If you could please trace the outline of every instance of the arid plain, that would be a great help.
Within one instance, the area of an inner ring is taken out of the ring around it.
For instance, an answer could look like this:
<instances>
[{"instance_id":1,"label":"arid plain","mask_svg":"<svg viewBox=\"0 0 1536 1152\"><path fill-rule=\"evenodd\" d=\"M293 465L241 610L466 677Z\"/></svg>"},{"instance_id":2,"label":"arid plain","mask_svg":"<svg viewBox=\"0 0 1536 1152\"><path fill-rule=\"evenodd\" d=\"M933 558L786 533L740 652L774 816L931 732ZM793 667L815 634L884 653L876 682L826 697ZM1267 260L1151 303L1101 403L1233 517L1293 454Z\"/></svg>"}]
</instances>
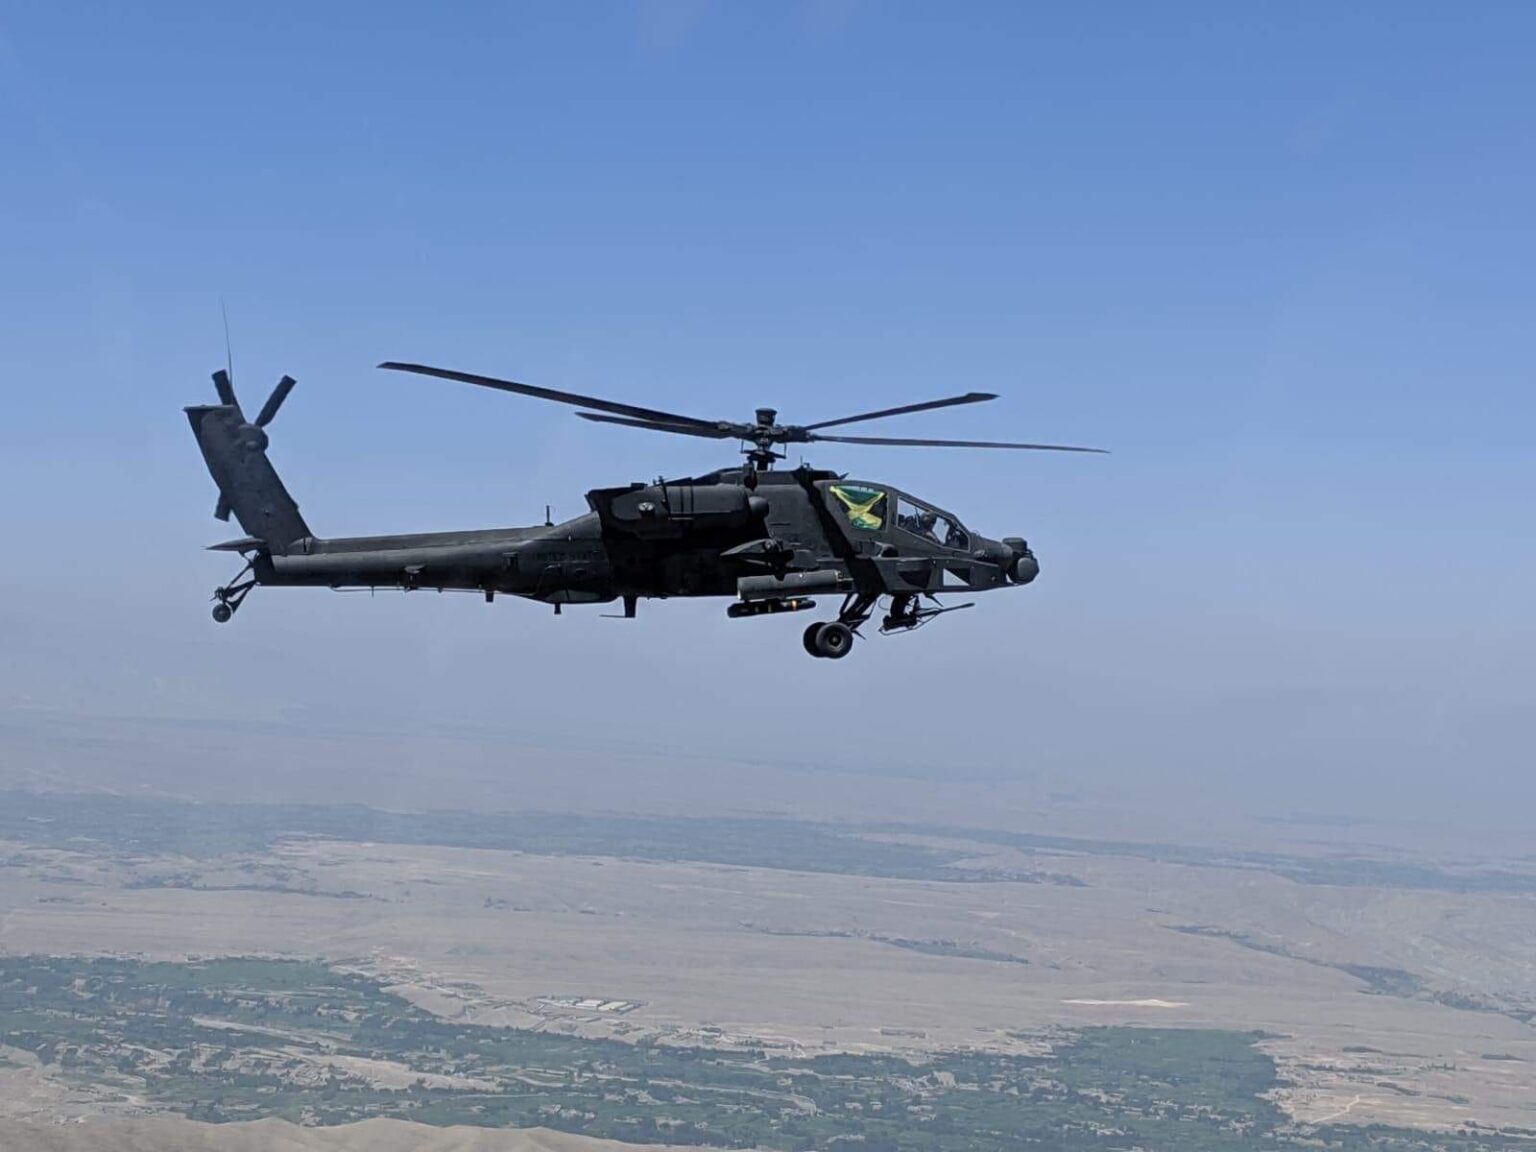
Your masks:
<instances>
[{"instance_id":1,"label":"arid plain","mask_svg":"<svg viewBox=\"0 0 1536 1152\"><path fill-rule=\"evenodd\" d=\"M1261 1033L1259 1048L1277 1061L1275 1099L1295 1125L1380 1124L1427 1131L1536 1131L1536 864L1510 845L1441 831L1297 822L1218 824L1135 840L1124 835L1125 815L1062 797L970 796L948 788L946 809L914 802L933 784L836 780L817 802L682 815L672 799L665 812L615 815L611 792L588 793L585 815L436 816L429 826L381 824L350 809L353 825L333 827L328 804L275 811L112 791L61 795L11 791L0 845L0 955L124 956L174 961L211 957L315 958L382 984L438 1018L554 1034L785 1054L1047 1051L1083 1028L1116 1025ZM203 1128L133 1094L84 1088L64 1071L11 1049L0 1063L0 1134L48 1131L52 1142L16 1146L73 1148L105 1124L166 1123L193 1149ZM383 1083L411 1080L419 1070L330 1059L332 1072ZM522 1148L480 1130L442 1148ZM337 1127L308 1148L350 1147ZM854 805L848 799L865 786L879 789L880 802Z\"/></svg>"}]
</instances>

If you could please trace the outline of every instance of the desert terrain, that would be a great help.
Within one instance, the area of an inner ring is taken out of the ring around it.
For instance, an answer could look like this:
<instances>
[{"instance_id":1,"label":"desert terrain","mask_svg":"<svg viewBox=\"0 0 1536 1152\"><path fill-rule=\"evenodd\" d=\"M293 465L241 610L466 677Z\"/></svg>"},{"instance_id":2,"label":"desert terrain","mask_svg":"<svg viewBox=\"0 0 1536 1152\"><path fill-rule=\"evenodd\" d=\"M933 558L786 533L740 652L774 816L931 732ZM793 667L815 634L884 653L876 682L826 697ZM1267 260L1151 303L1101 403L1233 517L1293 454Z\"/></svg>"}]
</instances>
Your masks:
<instances>
[{"instance_id":1,"label":"desert terrain","mask_svg":"<svg viewBox=\"0 0 1536 1152\"><path fill-rule=\"evenodd\" d=\"M618 1042L639 1051L712 1052L798 1068L826 1058L1007 1061L1012 1076L1090 1036L1242 1036L1273 1080L1258 1093L1281 1131L1298 1135L1385 1130L1436 1139L1520 1141L1536 1130L1536 865L1483 845L1415 850L1385 833L1368 848L1342 846L1340 830L1293 825L1258 827L1239 848L1232 828L1176 842L1086 836L1087 813L1064 814L1073 834L1012 819L988 824L782 816L371 810L363 806L197 803L159 796L8 791L0 821L0 976L64 958L192 968L221 957L307 964L453 1027L576 1045ZM12 1017L0 1070L0 1120L24 1146L72 1148L92 1133L121 1131L122 1148L175 1124L184 1148L203 1147L198 1106L157 1078L168 1060L208 1061L209 1042L175 1041L145 1067L123 1052L77 1057ZM280 1076L285 1086L367 1087L349 1111L262 1110L257 1097L221 1114L231 1141L283 1120L292 1147L341 1148L361 1129L329 1120L413 1116L401 1099L414 1089L427 1101L468 1098L529 1074L324 1041L289 1021L239 1075ZM606 1120L578 1108L551 1120L566 1136L488 1134L444 1111L430 1132L441 1148L559 1147ZM229 1036L275 1029L205 1012L183 1023ZM685 1143L722 1141L706 1117ZM782 1123L767 1110L748 1147ZM665 1116L644 1142L666 1138ZM60 987L100 978L92 968ZM793 1106L828 1113L792 1093Z\"/></svg>"}]
</instances>

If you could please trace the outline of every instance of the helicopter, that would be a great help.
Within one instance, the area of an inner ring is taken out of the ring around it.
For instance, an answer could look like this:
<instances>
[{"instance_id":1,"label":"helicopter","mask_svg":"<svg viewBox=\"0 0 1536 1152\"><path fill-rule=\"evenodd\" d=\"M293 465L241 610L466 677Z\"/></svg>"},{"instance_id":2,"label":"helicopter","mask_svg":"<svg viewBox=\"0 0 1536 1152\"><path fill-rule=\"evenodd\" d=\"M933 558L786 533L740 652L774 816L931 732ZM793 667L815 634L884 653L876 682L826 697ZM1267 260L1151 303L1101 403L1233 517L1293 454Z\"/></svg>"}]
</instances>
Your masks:
<instances>
[{"instance_id":1,"label":"helicopter","mask_svg":"<svg viewBox=\"0 0 1536 1152\"><path fill-rule=\"evenodd\" d=\"M940 597L1030 584L1039 575L1039 561L1023 537L988 538L969 529L953 514L889 484L810 467L776 468L786 445L821 443L1099 453L1102 449L1053 444L852 436L825 431L847 425L997 399L994 393L974 392L799 425L781 423L774 408L757 408L751 422L718 421L427 365L386 361L379 368L456 381L573 406L588 421L739 444L745 462L700 476L594 489L585 495L589 511L571 519L525 527L323 539L311 530L268 458L269 426L296 384L285 374L253 420L246 419L227 368L212 374L219 403L184 409L219 494L214 516L226 522L233 514L246 536L211 546L211 550L239 554L246 562L237 577L214 591L213 620L227 624L257 586L470 591L492 603L499 593L541 602L559 614L565 605L621 603L624 618L634 618L640 599L728 597L727 617L737 619L814 610L817 596L840 597L835 619L810 623L802 635L805 651L816 658L843 659L881 605L880 633L906 633L972 603L946 603Z\"/></svg>"}]
</instances>

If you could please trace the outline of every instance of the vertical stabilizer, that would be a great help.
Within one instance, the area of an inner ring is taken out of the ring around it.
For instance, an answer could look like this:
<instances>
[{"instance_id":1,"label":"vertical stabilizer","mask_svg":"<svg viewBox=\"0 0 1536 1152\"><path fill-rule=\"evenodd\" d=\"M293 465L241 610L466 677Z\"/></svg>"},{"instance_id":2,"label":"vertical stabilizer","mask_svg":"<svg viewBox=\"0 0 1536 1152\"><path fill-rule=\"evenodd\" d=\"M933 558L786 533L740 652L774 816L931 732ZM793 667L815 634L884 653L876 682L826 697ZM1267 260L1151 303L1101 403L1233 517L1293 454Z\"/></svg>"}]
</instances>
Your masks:
<instances>
[{"instance_id":1,"label":"vertical stabilizer","mask_svg":"<svg viewBox=\"0 0 1536 1152\"><path fill-rule=\"evenodd\" d=\"M263 541L273 554L285 554L312 536L298 508L267 457L268 436L265 430L295 383L285 375L254 422L246 421L226 372L220 371L213 376L222 404L188 407L186 411L204 459L220 493L215 515L225 520L232 512L248 535Z\"/></svg>"}]
</instances>

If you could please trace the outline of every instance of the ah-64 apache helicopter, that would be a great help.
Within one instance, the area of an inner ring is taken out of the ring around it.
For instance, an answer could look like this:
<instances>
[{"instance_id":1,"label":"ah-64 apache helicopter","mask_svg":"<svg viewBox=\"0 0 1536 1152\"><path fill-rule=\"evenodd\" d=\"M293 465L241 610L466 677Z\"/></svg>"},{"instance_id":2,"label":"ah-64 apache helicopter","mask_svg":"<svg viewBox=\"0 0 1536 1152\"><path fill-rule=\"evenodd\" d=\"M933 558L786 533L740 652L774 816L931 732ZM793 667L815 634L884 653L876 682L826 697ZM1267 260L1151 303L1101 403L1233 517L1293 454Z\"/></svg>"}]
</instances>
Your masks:
<instances>
[{"instance_id":1,"label":"ah-64 apache helicopter","mask_svg":"<svg viewBox=\"0 0 1536 1152\"><path fill-rule=\"evenodd\" d=\"M994 394L974 392L803 425L780 425L775 409L760 408L751 423L714 421L484 376L388 361L380 367L454 380L576 406L585 420L742 444L746 464L696 477L592 490L586 497L590 512L566 521L528 527L328 539L313 534L267 457L267 427L295 384L285 375L254 420L246 420L226 370L213 374L220 404L185 409L218 491L217 518L235 515L247 536L212 547L242 554L248 563L234 581L214 591L213 618L227 623L255 585L367 589L386 588L476 591L490 603L499 592L561 606L622 600L624 616L633 617L640 598L730 596L730 618L812 610L816 594L842 597L836 619L807 626L803 645L812 656L838 659L850 652L855 636L885 598L881 632L907 631L967 604L943 605L938 596L1028 584L1038 575L1039 564L1023 537L988 538L965 528L955 516L883 482L858 480L806 466L776 471L782 445L816 443L1098 452L1102 450L1049 444L844 436L823 431L854 423L991 400Z\"/></svg>"}]
</instances>

